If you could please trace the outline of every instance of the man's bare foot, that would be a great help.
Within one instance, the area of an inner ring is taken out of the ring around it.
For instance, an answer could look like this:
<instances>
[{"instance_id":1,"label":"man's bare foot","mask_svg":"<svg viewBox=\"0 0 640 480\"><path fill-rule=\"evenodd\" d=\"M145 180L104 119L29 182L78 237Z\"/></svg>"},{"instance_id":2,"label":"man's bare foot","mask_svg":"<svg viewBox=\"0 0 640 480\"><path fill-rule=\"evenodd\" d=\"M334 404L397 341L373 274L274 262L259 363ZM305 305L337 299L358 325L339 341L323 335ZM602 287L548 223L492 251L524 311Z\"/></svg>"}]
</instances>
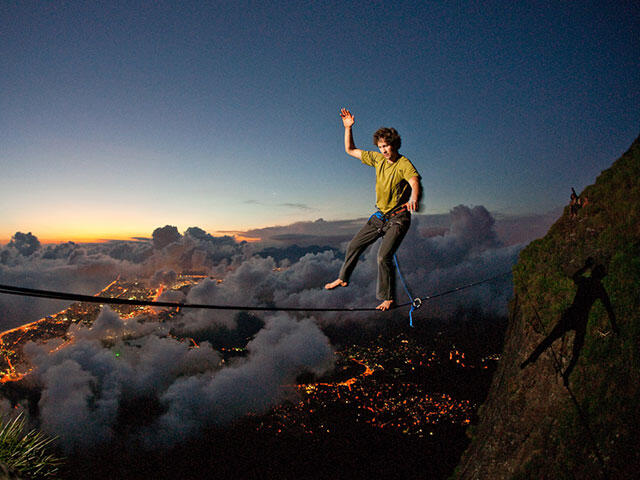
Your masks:
<instances>
[{"instance_id":1,"label":"man's bare foot","mask_svg":"<svg viewBox=\"0 0 640 480\"><path fill-rule=\"evenodd\" d=\"M376 307L377 310L385 311L390 309L392 304L393 304L393 300L386 300Z\"/></svg>"},{"instance_id":2,"label":"man's bare foot","mask_svg":"<svg viewBox=\"0 0 640 480\"><path fill-rule=\"evenodd\" d=\"M338 278L334 281L330 283L327 283L324 288L328 290L334 289L335 288L339 286L341 287L345 287L349 284L348 283Z\"/></svg>"}]
</instances>

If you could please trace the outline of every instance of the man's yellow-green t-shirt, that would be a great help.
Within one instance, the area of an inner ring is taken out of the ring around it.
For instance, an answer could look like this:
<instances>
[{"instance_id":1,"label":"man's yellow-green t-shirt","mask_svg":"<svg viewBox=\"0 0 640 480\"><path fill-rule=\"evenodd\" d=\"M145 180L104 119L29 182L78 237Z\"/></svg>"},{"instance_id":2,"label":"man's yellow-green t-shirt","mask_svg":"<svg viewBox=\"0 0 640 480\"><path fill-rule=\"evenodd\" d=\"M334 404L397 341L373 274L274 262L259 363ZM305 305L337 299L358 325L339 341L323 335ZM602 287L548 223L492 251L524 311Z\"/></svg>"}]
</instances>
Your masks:
<instances>
[{"instance_id":1,"label":"man's yellow-green t-shirt","mask_svg":"<svg viewBox=\"0 0 640 480\"><path fill-rule=\"evenodd\" d=\"M387 162L386 158L379 152L369 151L362 151L361 160L363 164L371 166L376 169L376 207L383 213L387 213L395 207L406 202L410 199L411 189L408 180L415 176L419 176L418 172L409 160L405 157L401 156L393 163Z\"/></svg>"}]
</instances>

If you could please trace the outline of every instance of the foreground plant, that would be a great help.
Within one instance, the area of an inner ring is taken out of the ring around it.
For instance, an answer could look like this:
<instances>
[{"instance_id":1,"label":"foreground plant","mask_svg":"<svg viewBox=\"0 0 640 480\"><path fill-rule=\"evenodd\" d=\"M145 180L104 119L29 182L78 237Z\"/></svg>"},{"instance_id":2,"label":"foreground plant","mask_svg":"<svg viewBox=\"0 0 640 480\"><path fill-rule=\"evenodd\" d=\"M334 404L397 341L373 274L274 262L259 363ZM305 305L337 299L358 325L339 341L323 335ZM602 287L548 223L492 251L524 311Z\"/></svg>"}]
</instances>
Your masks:
<instances>
[{"instance_id":1,"label":"foreground plant","mask_svg":"<svg viewBox=\"0 0 640 480\"><path fill-rule=\"evenodd\" d=\"M0 461L22 476L33 479L55 479L59 472L59 468L62 463L62 459L48 452L55 439L47 436L37 430L31 430L25 433L26 422L22 413L12 420L0 422Z\"/></svg>"}]
</instances>

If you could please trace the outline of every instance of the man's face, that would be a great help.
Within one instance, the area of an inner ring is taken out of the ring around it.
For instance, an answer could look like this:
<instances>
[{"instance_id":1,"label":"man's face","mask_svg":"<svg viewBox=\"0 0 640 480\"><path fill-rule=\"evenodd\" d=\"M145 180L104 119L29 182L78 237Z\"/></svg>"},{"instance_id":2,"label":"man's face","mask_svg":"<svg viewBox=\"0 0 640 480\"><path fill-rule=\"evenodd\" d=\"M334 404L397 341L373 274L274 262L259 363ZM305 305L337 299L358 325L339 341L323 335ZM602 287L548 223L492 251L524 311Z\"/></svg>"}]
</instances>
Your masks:
<instances>
[{"instance_id":1,"label":"man's face","mask_svg":"<svg viewBox=\"0 0 640 480\"><path fill-rule=\"evenodd\" d=\"M392 158L395 152L394 148L390 145L384 139L380 139L378 142L378 147L382 155L388 160Z\"/></svg>"}]
</instances>

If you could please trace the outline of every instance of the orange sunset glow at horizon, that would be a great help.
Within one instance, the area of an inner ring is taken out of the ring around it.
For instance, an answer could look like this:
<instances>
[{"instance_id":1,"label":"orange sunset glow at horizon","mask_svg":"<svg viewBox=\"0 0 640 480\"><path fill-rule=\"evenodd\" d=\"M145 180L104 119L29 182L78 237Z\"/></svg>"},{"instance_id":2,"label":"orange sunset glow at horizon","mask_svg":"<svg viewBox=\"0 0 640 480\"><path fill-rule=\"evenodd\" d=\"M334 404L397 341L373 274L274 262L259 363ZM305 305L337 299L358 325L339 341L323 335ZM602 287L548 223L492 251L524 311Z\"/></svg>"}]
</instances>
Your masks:
<instances>
[{"instance_id":1,"label":"orange sunset glow at horizon","mask_svg":"<svg viewBox=\"0 0 640 480\"><path fill-rule=\"evenodd\" d=\"M53 244L57 244L69 242L80 243L105 243L111 241L140 241L145 239L152 240L151 233L127 233L119 234L115 233L93 234L84 233L68 234L46 234L41 236L34 232L27 229L17 230L23 233L30 233L36 236L42 245ZM237 242L245 241L249 243L254 243L259 242L263 239L259 237L246 236L245 232L227 231L214 231L210 234L215 237L230 236L234 238ZM0 235L0 246L8 244L15 233Z\"/></svg>"}]
</instances>

